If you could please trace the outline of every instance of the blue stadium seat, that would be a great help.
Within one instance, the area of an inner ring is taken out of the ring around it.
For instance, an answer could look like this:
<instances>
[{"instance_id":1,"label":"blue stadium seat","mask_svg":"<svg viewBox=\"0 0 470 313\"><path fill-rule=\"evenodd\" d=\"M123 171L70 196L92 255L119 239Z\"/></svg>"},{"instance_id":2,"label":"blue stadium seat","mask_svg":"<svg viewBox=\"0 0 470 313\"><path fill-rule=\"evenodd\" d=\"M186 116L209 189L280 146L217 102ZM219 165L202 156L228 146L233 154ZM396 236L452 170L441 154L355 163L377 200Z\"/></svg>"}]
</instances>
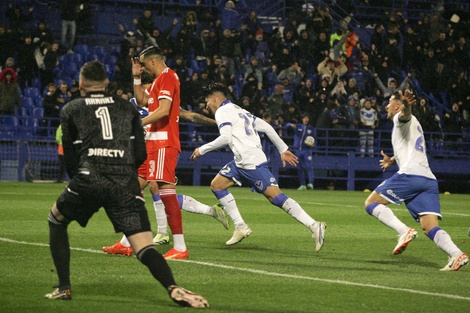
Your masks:
<instances>
[{"instance_id":1,"label":"blue stadium seat","mask_svg":"<svg viewBox=\"0 0 470 313\"><path fill-rule=\"evenodd\" d=\"M78 65L72 62L62 63L61 66L62 70L69 74L68 75L68 76L72 76L74 74L78 71Z\"/></svg>"},{"instance_id":2,"label":"blue stadium seat","mask_svg":"<svg viewBox=\"0 0 470 313\"><path fill-rule=\"evenodd\" d=\"M81 67L84 63L84 56L81 54L77 53L73 53L71 56L71 61L77 65L77 67Z\"/></svg>"},{"instance_id":3,"label":"blue stadium seat","mask_svg":"<svg viewBox=\"0 0 470 313\"><path fill-rule=\"evenodd\" d=\"M84 44L74 45L74 52L75 52L84 56L88 54L89 54L89 49L88 45Z\"/></svg>"},{"instance_id":4,"label":"blue stadium seat","mask_svg":"<svg viewBox=\"0 0 470 313\"><path fill-rule=\"evenodd\" d=\"M104 64L108 64L113 67L114 67L117 61L117 57L111 54L109 54L105 56L103 60Z\"/></svg>"},{"instance_id":5,"label":"blue stadium seat","mask_svg":"<svg viewBox=\"0 0 470 313\"><path fill-rule=\"evenodd\" d=\"M8 135L14 135L18 129L19 125L18 120L18 118L14 116L2 116L4 117L0 117L0 133Z\"/></svg>"},{"instance_id":6,"label":"blue stadium seat","mask_svg":"<svg viewBox=\"0 0 470 313\"><path fill-rule=\"evenodd\" d=\"M38 119L42 118L44 113L44 109L41 107L37 107L33 109L32 112L31 116L37 119Z\"/></svg>"},{"instance_id":7,"label":"blue stadium seat","mask_svg":"<svg viewBox=\"0 0 470 313\"><path fill-rule=\"evenodd\" d=\"M98 55L100 57L104 57L107 53L104 47L105 46L92 46L90 49L90 53Z\"/></svg>"},{"instance_id":8,"label":"blue stadium seat","mask_svg":"<svg viewBox=\"0 0 470 313\"><path fill-rule=\"evenodd\" d=\"M27 118L22 119L21 131L22 131L24 135L36 135L39 129L39 122L37 118L29 117Z\"/></svg>"},{"instance_id":9,"label":"blue stadium seat","mask_svg":"<svg viewBox=\"0 0 470 313\"><path fill-rule=\"evenodd\" d=\"M41 97L41 93L39 89L35 87L25 87L23 93L25 97L30 97L34 99L40 97Z\"/></svg>"},{"instance_id":10,"label":"blue stadium seat","mask_svg":"<svg viewBox=\"0 0 470 313\"><path fill-rule=\"evenodd\" d=\"M35 106L35 105L34 101L32 97L22 97L21 100L21 106L24 108L32 110Z\"/></svg>"},{"instance_id":11,"label":"blue stadium seat","mask_svg":"<svg viewBox=\"0 0 470 313\"><path fill-rule=\"evenodd\" d=\"M88 54L86 57L86 61L99 61L99 56L96 54Z\"/></svg>"}]
</instances>

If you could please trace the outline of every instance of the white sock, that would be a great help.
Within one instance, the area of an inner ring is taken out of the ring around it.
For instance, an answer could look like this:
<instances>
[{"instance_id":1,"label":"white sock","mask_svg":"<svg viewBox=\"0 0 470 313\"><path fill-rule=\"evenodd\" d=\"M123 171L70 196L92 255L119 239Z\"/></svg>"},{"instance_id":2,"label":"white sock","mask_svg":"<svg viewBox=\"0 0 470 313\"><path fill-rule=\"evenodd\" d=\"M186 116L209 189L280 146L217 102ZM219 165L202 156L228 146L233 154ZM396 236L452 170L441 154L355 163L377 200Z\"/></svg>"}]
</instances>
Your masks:
<instances>
[{"instance_id":1,"label":"white sock","mask_svg":"<svg viewBox=\"0 0 470 313\"><path fill-rule=\"evenodd\" d=\"M315 220L305 212L297 202L291 198L287 198L287 199L282 206L282 210L283 209L290 215L298 221L303 224L307 227L309 227L315 224Z\"/></svg>"},{"instance_id":2,"label":"white sock","mask_svg":"<svg viewBox=\"0 0 470 313\"><path fill-rule=\"evenodd\" d=\"M407 232L410 228L398 219L394 214L390 208L384 205L380 204L378 204L374 209L372 213L373 216L375 217L380 221L389 227L395 230L400 235L401 235Z\"/></svg>"},{"instance_id":3,"label":"white sock","mask_svg":"<svg viewBox=\"0 0 470 313\"><path fill-rule=\"evenodd\" d=\"M164 235L168 235L167 226L168 228L167 216L165 211L165 207L162 201L159 196L160 195L154 195L152 196L153 200L153 204L156 216L157 226L157 233L160 233Z\"/></svg>"},{"instance_id":4,"label":"white sock","mask_svg":"<svg viewBox=\"0 0 470 313\"><path fill-rule=\"evenodd\" d=\"M453 242L449 234L443 230L441 229L437 231L435 235L433 240L437 246L445 252L452 257L456 257L462 254L463 253Z\"/></svg>"},{"instance_id":5,"label":"white sock","mask_svg":"<svg viewBox=\"0 0 470 313\"><path fill-rule=\"evenodd\" d=\"M183 252L187 249L185 244L184 235L182 234L175 234L174 236L173 234L174 248L178 251Z\"/></svg>"},{"instance_id":6,"label":"white sock","mask_svg":"<svg viewBox=\"0 0 470 313\"><path fill-rule=\"evenodd\" d=\"M198 201L191 197L186 195L182 195L182 205L181 209L186 211L189 212L201 214L209 215L213 216L213 211L211 207Z\"/></svg>"},{"instance_id":7,"label":"white sock","mask_svg":"<svg viewBox=\"0 0 470 313\"><path fill-rule=\"evenodd\" d=\"M246 224L243 219L236 204L236 202L232 194L228 193L227 195L220 199L219 200L220 204L224 207L227 213L232 220L235 226L240 227L246 226Z\"/></svg>"},{"instance_id":8,"label":"white sock","mask_svg":"<svg viewBox=\"0 0 470 313\"><path fill-rule=\"evenodd\" d=\"M128 247L131 246L131 245L126 236L124 234L122 238L121 237L120 243L124 246Z\"/></svg>"}]
</instances>

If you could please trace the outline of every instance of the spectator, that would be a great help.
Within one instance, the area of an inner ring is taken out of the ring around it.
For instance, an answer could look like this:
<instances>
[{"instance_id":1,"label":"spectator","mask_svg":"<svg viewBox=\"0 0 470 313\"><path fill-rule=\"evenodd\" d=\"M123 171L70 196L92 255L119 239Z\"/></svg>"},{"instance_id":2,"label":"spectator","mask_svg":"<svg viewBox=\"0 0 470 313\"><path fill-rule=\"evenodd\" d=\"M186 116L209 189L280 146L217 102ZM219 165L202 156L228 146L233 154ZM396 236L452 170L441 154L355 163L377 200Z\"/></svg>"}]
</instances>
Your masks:
<instances>
[{"instance_id":1,"label":"spectator","mask_svg":"<svg viewBox=\"0 0 470 313\"><path fill-rule=\"evenodd\" d=\"M387 87L385 87L380 78L379 78L377 73L375 73L374 76L377 85L381 90L383 93L383 97L385 98L389 98L392 94L394 91L399 90L403 90L403 89L409 81L410 77L411 78L410 72L407 76L400 85L400 86L397 87L397 81L393 78L389 78L388 81Z\"/></svg>"},{"instance_id":2,"label":"spectator","mask_svg":"<svg viewBox=\"0 0 470 313\"><path fill-rule=\"evenodd\" d=\"M183 106L186 110L190 111L199 103L199 99L201 96L200 91L203 86L199 80L199 73L195 71L192 74L189 80L184 84L182 84L181 95L182 99L181 100Z\"/></svg>"},{"instance_id":3,"label":"spectator","mask_svg":"<svg viewBox=\"0 0 470 313\"><path fill-rule=\"evenodd\" d=\"M24 14L19 4L13 4L15 5L10 4L6 14L9 20L9 27L16 37L21 37L25 33L26 29L26 22L30 21L33 17L32 13L35 6L29 5L27 14Z\"/></svg>"},{"instance_id":4,"label":"spectator","mask_svg":"<svg viewBox=\"0 0 470 313\"><path fill-rule=\"evenodd\" d=\"M267 99L269 104L268 107L268 112L270 113L273 120L277 118L277 116L281 115L283 112L282 110L284 106L283 96L284 92L284 86L280 84L278 84L274 86L273 92Z\"/></svg>"},{"instance_id":5,"label":"spectator","mask_svg":"<svg viewBox=\"0 0 470 313\"><path fill-rule=\"evenodd\" d=\"M234 1L219 0L217 3L217 6L219 10L219 16L218 16L221 21L221 25L222 29L226 29L239 31L241 23L241 18L247 7L245 0L238 0L236 6Z\"/></svg>"},{"instance_id":6,"label":"spectator","mask_svg":"<svg viewBox=\"0 0 470 313\"><path fill-rule=\"evenodd\" d=\"M201 32L199 37L196 37L194 44L194 52L197 60L205 60L213 56L217 51L218 45L216 37L210 37L210 31L207 29L203 29Z\"/></svg>"},{"instance_id":7,"label":"spectator","mask_svg":"<svg viewBox=\"0 0 470 313\"><path fill-rule=\"evenodd\" d=\"M422 126L424 132L428 134L430 133L439 131L439 127L435 118L436 113L428 103L426 98L420 98L416 106L412 108L413 112L413 116L414 114Z\"/></svg>"},{"instance_id":8,"label":"spectator","mask_svg":"<svg viewBox=\"0 0 470 313\"><path fill-rule=\"evenodd\" d=\"M461 70L453 77L451 77L448 83L448 91L450 98L452 102L464 101L466 96L468 93L468 81L466 77L466 72L465 70Z\"/></svg>"},{"instance_id":9,"label":"spectator","mask_svg":"<svg viewBox=\"0 0 470 313\"><path fill-rule=\"evenodd\" d=\"M313 82L311 78L306 78L305 80L301 82L301 83L295 91L294 97L296 105L297 104L298 105L301 112L306 112L308 108L314 104L315 98L315 91Z\"/></svg>"},{"instance_id":10,"label":"spectator","mask_svg":"<svg viewBox=\"0 0 470 313\"><path fill-rule=\"evenodd\" d=\"M57 42L52 42L52 43L46 53L44 59L44 68L41 72L41 77L42 87L43 89L48 85L53 82L54 82L54 74L53 72L55 68L59 65L58 55L59 43Z\"/></svg>"},{"instance_id":11,"label":"spectator","mask_svg":"<svg viewBox=\"0 0 470 313\"><path fill-rule=\"evenodd\" d=\"M235 73L235 65L237 62L235 61L234 46L239 42L239 38L238 34L234 32L229 29L224 29L219 41L219 52L222 58L222 62L227 68L229 74L231 75Z\"/></svg>"},{"instance_id":12,"label":"spectator","mask_svg":"<svg viewBox=\"0 0 470 313\"><path fill-rule=\"evenodd\" d=\"M335 139L331 139L330 142L333 146L335 145L339 146L344 144L344 140L345 134L344 130L350 127L349 120L349 116L348 105L345 100L341 99L335 99L329 107L328 112L328 117L330 121L328 124L333 128L337 129L339 131L334 131L330 133L331 138L337 138Z\"/></svg>"},{"instance_id":13,"label":"spectator","mask_svg":"<svg viewBox=\"0 0 470 313\"><path fill-rule=\"evenodd\" d=\"M175 18L167 29L163 31L158 28L153 29L152 33L149 36L145 37L147 39L146 44L148 46L152 45L158 47L163 50L167 52L166 56L171 57L173 53L174 46L172 42L172 37L171 35L173 31L178 23L178 19ZM186 27L185 32L190 35L192 34Z\"/></svg>"},{"instance_id":14,"label":"spectator","mask_svg":"<svg viewBox=\"0 0 470 313\"><path fill-rule=\"evenodd\" d=\"M32 85L32 79L37 73L38 68L35 56L35 53L37 46L36 44L32 42L32 38L30 34L25 34L23 43L19 46L18 57L18 76L20 83L21 88L24 89L27 83L30 88Z\"/></svg>"},{"instance_id":15,"label":"spectator","mask_svg":"<svg viewBox=\"0 0 470 313\"><path fill-rule=\"evenodd\" d=\"M262 25L258 19L258 17L256 11L252 10L251 10L248 15L244 20L244 23L247 25L248 29L252 35L254 37L255 37L257 32L260 30L264 32L263 26Z\"/></svg>"},{"instance_id":16,"label":"spectator","mask_svg":"<svg viewBox=\"0 0 470 313\"><path fill-rule=\"evenodd\" d=\"M244 77L245 81L247 81L247 77L251 74L256 78L257 82L262 83L263 83L263 74L260 66L259 65L258 58L255 56L251 56L249 64L246 64L243 66L245 74Z\"/></svg>"},{"instance_id":17,"label":"spectator","mask_svg":"<svg viewBox=\"0 0 470 313\"><path fill-rule=\"evenodd\" d=\"M73 52L72 48L73 48L75 40L76 30L76 21L81 9L83 9L83 4L80 4L80 0L62 0L61 3L61 19L62 23L61 34L61 42L62 44L68 52Z\"/></svg>"},{"instance_id":18,"label":"spectator","mask_svg":"<svg viewBox=\"0 0 470 313\"><path fill-rule=\"evenodd\" d=\"M349 78L347 81L347 83L344 87L347 94L347 95L351 96L352 95L360 95L360 91L357 86L356 79L354 78Z\"/></svg>"},{"instance_id":19,"label":"spectator","mask_svg":"<svg viewBox=\"0 0 470 313\"><path fill-rule=\"evenodd\" d=\"M357 129L361 120L360 113L359 101L356 95L353 94L348 97L348 104L347 109L348 107L349 124L349 128L353 129Z\"/></svg>"},{"instance_id":20,"label":"spectator","mask_svg":"<svg viewBox=\"0 0 470 313\"><path fill-rule=\"evenodd\" d=\"M367 146L367 152L369 157L374 157L374 130L376 129L378 122L378 118L377 111L372 107L372 103L370 99L366 98L364 102L364 106L360 110L360 122L359 126L360 146L360 156L364 158L366 151Z\"/></svg>"},{"instance_id":21,"label":"spectator","mask_svg":"<svg viewBox=\"0 0 470 313\"><path fill-rule=\"evenodd\" d=\"M43 120L41 121L41 125L42 129L41 132L44 136L51 134L53 130L54 132L60 123L59 120L59 114L61 109L63 105L63 101L60 101L60 96L54 83L50 83L48 86L48 90L47 94L43 98L43 105L44 109Z\"/></svg>"},{"instance_id":22,"label":"spectator","mask_svg":"<svg viewBox=\"0 0 470 313\"><path fill-rule=\"evenodd\" d=\"M73 100L82 96L81 95L79 88L79 83L78 81L74 81L72 84L70 92L71 92L71 100Z\"/></svg>"},{"instance_id":23,"label":"spectator","mask_svg":"<svg viewBox=\"0 0 470 313\"><path fill-rule=\"evenodd\" d=\"M184 85L188 80L189 82L189 73L190 75L189 69L185 64L184 60L182 56L178 55L179 56L176 56L174 60L174 64L172 65L172 69L176 72L180 80L180 82L181 86L185 86Z\"/></svg>"},{"instance_id":24,"label":"spectator","mask_svg":"<svg viewBox=\"0 0 470 313\"><path fill-rule=\"evenodd\" d=\"M463 148L462 143L463 139L463 135L464 119L459 107L458 103L453 103L452 107L450 112L444 114L444 121L443 121L445 132L446 137L447 145L450 150L462 150Z\"/></svg>"},{"instance_id":25,"label":"spectator","mask_svg":"<svg viewBox=\"0 0 470 313\"><path fill-rule=\"evenodd\" d=\"M54 42L54 36L50 29L49 29L44 21L40 21L37 25L37 27L32 33L32 35L33 41L38 40L39 40L41 52L45 54L44 50L46 49L50 49L51 44Z\"/></svg>"},{"instance_id":26,"label":"spectator","mask_svg":"<svg viewBox=\"0 0 470 313\"><path fill-rule=\"evenodd\" d=\"M262 83L258 82L256 76L251 72L247 77L243 85L241 93L241 97L245 97L249 99L251 109L246 109L256 115L257 115L257 108L263 97L262 92Z\"/></svg>"},{"instance_id":27,"label":"spectator","mask_svg":"<svg viewBox=\"0 0 470 313\"><path fill-rule=\"evenodd\" d=\"M0 74L0 115L13 115L15 112L15 106L18 107L20 106L20 95L17 81L16 72L10 68L5 68Z\"/></svg>"},{"instance_id":28,"label":"spectator","mask_svg":"<svg viewBox=\"0 0 470 313\"><path fill-rule=\"evenodd\" d=\"M430 47L426 52L420 67L421 69L421 75L420 73L422 84L422 88L426 93L430 93L437 90L437 86L436 82L439 80L438 63L435 57L434 50Z\"/></svg>"},{"instance_id":29,"label":"spectator","mask_svg":"<svg viewBox=\"0 0 470 313\"><path fill-rule=\"evenodd\" d=\"M299 44L298 48L299 52L298 62L300 67L304 69L305 73L313 73L314 68L313 68L313 62L315 47L313 40L310 38L309 34L305 29L300 32Z\"/></svg>"},{"instance_id":30,"label":"spectator","mask_svg":"<svg viewBox=\"0 0 470 313\"><path fill-rule=\"evenodd\" d=\"M16 36L12 33L10 29L5 27L5 26L0 24L0 47L2 47L0 50L0 70L2 70L7 59L11 56L15 54L16 50L16 44L15 44L18 40Z\"/></svg>"},{"instance_id":31,"label":"spectator","mask_svg":"<svg viewBox=\"0 0 470 313\"><path fill-rule=\"evenodd\" d=\"M145 8L142 15L138 19L134 19L134 24L136 25L137 33L143 38L148 38L155 28L154 19L154 18L150 9L149 8Z\"/></svg>"},{"instance_id":32,"label":"spectator","mask_svg":"<svg viewBox=\"0 0 470 313\"><path fill-rule=\"evenodd\" d=\"M348 93L345 88L344 83L342 80L338 80L338 81L335 86L331 91L330 96L332 99L345 98L348 96Z\"/></svg>"},{"instance_id":33,"label":"spectator","mask_svg":"<svg viewBox=\"0 0 470 313\"><path fill-rule=\"evenodd\" d=\"M283 117L284 121L292 123L299 123L301 114L300 113L297 105L291 102L287 102L289 103L285 103L285 105L283 109Z\"/></svg>"},{"instance_id":34,"label":"spectator","mask_svg":"<svg viewBox=\"0 0 470 313\"><path fill-rule=\"evenodd\" d=\"M70 90L69 91L68 86L66 82L61 82L59 86L59 89L55 92L57 92L58 97L57 101L61 104L61 108L68 102L71 100L72 94Z\"/></svg>"},{"instance_id":35,"label":"spectator","mask_svg":"<svg viewBox=\"0 0 470 313\"><path fill-rule=\"evenodd\" d=\"M318 39L319 40L315 41L315 48L316 46L314 57L314 62L315 62L314 66L318 66L319 63L325 60L326 57L329 57L330 49L331 47L325 32L322 32L318 34Z\"/></svg>"}]
</instances>

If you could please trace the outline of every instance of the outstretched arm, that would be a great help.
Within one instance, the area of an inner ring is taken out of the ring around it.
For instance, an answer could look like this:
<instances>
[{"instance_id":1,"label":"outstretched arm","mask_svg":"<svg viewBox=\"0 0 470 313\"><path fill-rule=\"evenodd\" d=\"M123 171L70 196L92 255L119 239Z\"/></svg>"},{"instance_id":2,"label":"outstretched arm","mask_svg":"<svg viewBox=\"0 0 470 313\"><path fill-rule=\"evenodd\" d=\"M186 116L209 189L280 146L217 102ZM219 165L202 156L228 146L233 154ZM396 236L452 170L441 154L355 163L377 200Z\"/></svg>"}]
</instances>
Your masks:
<instances>
[{"instance_id":1,"label":"outstretched arm","mask_svg":"<svg viewBox=\"0 0 470 313\"><path fill-rule=\"evenodd\" d=\"M411 91L407 90L406 90L403 95L402 91L399 91L402 103L403 103L403 107L399 116L399 121L403 123L404 123L408 122L411 118L411 106L415 104L416 100L414 95Z\"/></svg>"},{"instance_id":2,"label":"outstretched arm","mask_svg":"<svg viewBox=\"0 0 470 313\"><path fill-rule=\"evenodd\" d=\"M182 109L180 111L180 118L191 122L206 126L217 126L217 124L215 120L198 113L189 111Z\"/></svg>"}]
</instances>

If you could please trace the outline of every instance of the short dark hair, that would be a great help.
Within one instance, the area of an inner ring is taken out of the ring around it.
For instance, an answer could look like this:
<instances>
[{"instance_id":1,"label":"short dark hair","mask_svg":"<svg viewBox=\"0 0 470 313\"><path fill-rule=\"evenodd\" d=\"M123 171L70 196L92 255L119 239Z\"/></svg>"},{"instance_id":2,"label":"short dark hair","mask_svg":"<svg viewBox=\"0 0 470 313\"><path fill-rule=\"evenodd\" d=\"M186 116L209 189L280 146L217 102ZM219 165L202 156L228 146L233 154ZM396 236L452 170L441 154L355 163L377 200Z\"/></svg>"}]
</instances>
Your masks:
<instances>
[{"instance_id":1,"label":"short dark hair","mask_svg":"<svg viewBox=\"0 0 470 313\"><path fill-rule=\"evenodd\" d=\"M152 83L154 79L151 75L144 71L145 72L142 72L141 76L141 80L142 84L150 84Z\"/></svg>"},{"instance_id":2,"label":"short dark hair","mask_svg":"<svg viewBox=\"0 0 470 313\"><path fill-rule=\"evenodd\" d=\"M218 83L211 83L213 84L209 84L203 87L203 97L207 97L213 93L216 92L221 92L225 97L227 94L227 89L224 84Z\"/></svg>"},{"instance_id":3,"label":"short dark hair","mask_svg":"<svg viewBox=\"0 0 470 313\"><path fill-rule=\"evenodd\" d=\"M146 48L140 52L139 56L143 56L146 57L154 55L164 56L164 54L162 50L158 47L152 46Z\"/></svg>"},{"instance_id":4,"label":"short dark hair","mask_svg":"<svg viewBox=\"0 0 470 313\"><path fill-rule=\"evenodd\" d=\"M80 75L81 75L87 80L95 81L99 82L104 81L107 79L106 72L102 63L98 61L90 61L85 63L82 67L80 71Z\"/></svg>"}]
</instances>

